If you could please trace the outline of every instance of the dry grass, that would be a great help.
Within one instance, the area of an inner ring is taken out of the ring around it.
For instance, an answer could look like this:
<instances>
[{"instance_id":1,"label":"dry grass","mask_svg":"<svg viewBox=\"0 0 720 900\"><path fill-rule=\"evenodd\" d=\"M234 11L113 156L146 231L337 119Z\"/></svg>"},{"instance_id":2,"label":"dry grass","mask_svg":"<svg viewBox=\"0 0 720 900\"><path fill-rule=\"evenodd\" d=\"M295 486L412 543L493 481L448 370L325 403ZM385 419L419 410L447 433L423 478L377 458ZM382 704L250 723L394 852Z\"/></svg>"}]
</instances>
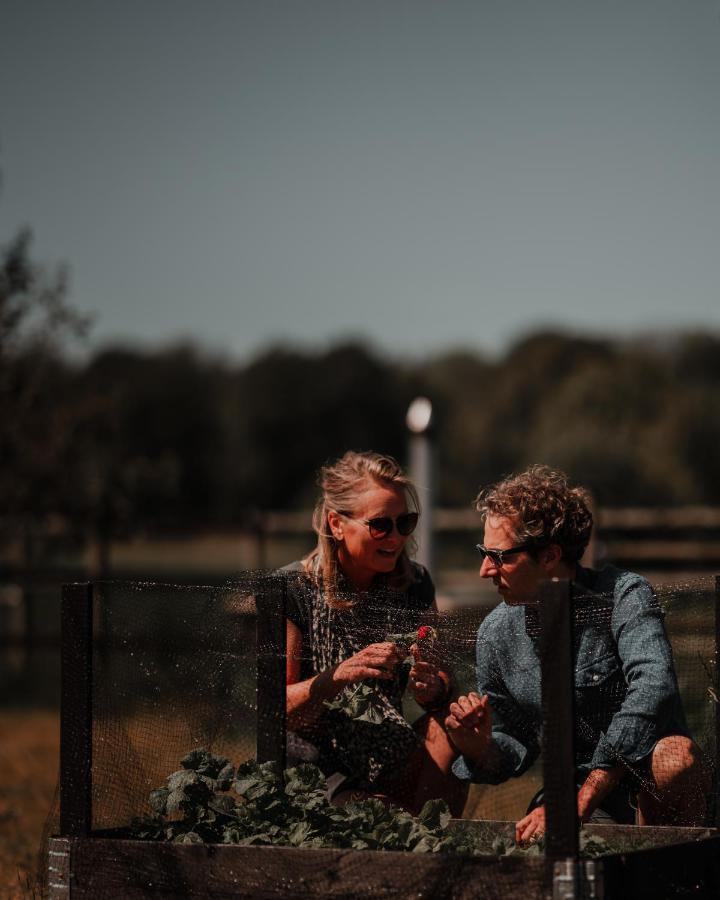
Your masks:
<instances>
[{"instance_id":1,"label":"dry grass","mask_svg":"<svg viewBox=\"0 0 720 900\"><path fill-rule=\"evenodd\" d=\"M50 711L25 712L0 710L0 898L36 897L33 886L43 830L52 806L57 779L59 752L59 719L57 714Z\"/></svg>"}]
</instances>

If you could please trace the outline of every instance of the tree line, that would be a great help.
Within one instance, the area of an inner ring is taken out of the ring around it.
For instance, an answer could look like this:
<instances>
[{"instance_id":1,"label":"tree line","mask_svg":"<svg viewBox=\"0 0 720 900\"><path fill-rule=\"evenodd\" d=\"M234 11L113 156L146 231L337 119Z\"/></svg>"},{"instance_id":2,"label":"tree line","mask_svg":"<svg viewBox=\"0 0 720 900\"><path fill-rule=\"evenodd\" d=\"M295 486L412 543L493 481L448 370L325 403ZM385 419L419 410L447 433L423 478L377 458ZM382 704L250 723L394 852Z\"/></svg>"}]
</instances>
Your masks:
<instances>
[{"instance_id":1,"label":"tree line","mask_svg":"<svg viewBox=\"0 0 720 900\"><path fill-rule=\"evenodd\" d=\"M558 466L592 488L599 503L610 506L720 503L720 335L700 332L633 341L547 331L528 334L496 359L471 350L443 352L424 360L390 359L362 342L345 342L321 351L283 345L271 346L248 361L232 361L186 343L149 351L130 346L105 347L80 361L68 351L89 325L67 304L63 272L50 274L30 259L29 235L22 234L3 250L0 262L0 538L35 540L54 522L75 539L249 526L261 510L308 507L315 497L314 475L319 465L349 449L376 449L407 459L406 409L416 395L426 395L434 404L438 471L437 502L444 506L468 506L480 486L535 461Z\"/></svg>"}]
</instances>

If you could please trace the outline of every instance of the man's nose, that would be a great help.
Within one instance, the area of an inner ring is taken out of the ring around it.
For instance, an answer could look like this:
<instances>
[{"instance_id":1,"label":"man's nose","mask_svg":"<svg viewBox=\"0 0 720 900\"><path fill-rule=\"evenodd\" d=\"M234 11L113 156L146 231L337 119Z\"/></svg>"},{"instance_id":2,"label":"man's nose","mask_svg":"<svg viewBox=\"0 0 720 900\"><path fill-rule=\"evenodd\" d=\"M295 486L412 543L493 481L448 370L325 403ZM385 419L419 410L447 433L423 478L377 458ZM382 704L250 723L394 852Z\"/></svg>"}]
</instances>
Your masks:
<instances>
[{"instance_id":1,"label":"man's nose","mask_svg":"<svg viewBox=\"0 0 720 900\"><path fill-rule=\"evenodd\" d=\"M487 555L482 561L481 566L479 572L480 577L486 578L493 577L494 574L496 574L497 568L491 560Z\"/></svg>"}]
</instances>

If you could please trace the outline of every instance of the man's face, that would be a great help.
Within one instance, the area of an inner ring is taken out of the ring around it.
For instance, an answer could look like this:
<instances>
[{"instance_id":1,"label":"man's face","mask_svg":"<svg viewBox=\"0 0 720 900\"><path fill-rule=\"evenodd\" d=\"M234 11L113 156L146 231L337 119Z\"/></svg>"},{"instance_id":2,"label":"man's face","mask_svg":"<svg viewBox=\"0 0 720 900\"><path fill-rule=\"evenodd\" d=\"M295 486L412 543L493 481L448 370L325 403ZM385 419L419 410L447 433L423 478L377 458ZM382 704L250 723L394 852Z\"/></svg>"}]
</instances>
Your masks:
<instances>
[{"instance_id":1,"label":"man's face","mask_svg":"<svg viewBox=\"0 0 720 900\"><path fill-rule=\"evenodd\" d=\"M500 567L487 556L483 561L479 573L482 578L490 578L497 587L499 593L509 605L528 604L534 602L539 584L549 576L545 568L539 561L532 558L527 551L508 556ZM485 525L483 543L488 549L505 550L516 546L521 543L517 536L511 519L488 516Z\"/></svg>"}]
</instances>

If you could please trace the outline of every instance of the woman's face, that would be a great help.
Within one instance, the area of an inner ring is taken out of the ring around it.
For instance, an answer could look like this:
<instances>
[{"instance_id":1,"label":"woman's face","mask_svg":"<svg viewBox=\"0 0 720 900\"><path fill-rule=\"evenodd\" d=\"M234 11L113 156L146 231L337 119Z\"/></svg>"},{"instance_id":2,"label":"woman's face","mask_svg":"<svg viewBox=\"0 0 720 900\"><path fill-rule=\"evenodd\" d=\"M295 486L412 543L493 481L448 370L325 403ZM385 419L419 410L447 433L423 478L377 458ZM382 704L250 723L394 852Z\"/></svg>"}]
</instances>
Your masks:
<instances>
[{"instance_id":1,"label":"woman's face","mask_svg":"<svg viewBox=\"0 0 720 900\"><path fill-rule=\"evenodd\" d=\"M386 574L393 571L409 537L400 534L395 525L389 534L379 539L373 538L365 521L380 517L390 517L394 523L398 516L408 512L405 490L400 486L386 486L370 482L367 489L359 495L352 513L352 518L333 512L328 513L328 521L334 537L338 542L338 560L345 574L359 587L367 587L377 574Z\"/></svg>"}]
</instances>

